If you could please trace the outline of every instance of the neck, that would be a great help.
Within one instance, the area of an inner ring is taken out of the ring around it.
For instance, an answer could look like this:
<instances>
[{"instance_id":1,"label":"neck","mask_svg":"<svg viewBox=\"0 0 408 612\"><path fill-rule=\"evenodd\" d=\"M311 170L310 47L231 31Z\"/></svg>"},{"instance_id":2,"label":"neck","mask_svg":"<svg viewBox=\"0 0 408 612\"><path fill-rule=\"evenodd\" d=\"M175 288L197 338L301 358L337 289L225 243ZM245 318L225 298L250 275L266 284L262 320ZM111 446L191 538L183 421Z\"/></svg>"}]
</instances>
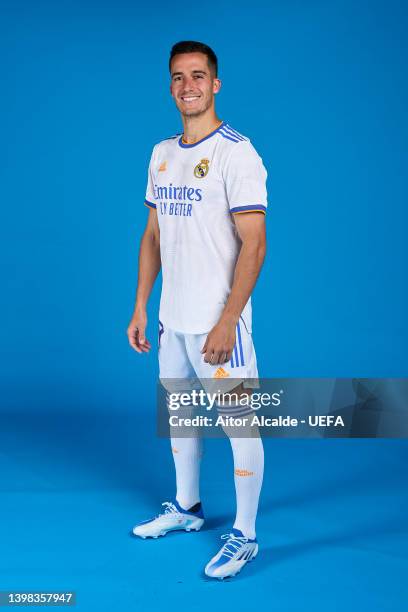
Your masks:
<instances>
[{"instance_id":1,"label":"neck","mask_svg":"<svg viewBox=\"0 0 408 612\"><path fill-rule=\"evenodd\" d=\"M184 129L183 134L183 142L189 144L193 144L203 138L210 133L218 128L222 121L217 116L213 110L212 113L200 115L195 117L182 116L183 126Z\"/></svg>"}]
</instances>

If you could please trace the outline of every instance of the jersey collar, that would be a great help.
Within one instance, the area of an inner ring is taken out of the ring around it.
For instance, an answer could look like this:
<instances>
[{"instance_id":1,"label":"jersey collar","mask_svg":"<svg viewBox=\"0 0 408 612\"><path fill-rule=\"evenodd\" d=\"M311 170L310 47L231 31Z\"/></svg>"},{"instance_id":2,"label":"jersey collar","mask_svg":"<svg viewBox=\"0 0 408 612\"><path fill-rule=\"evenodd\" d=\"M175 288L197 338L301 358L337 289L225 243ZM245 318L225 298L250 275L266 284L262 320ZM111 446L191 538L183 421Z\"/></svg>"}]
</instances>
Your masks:
<instances>
[{"instance_id":1,"label":"jersey collar","mask_svg":"<svg viewBox=\"0 0 408 612\"><path fill-rule=\"evenodd\" d=\"M218 128L211 132L203 138L196 142L191 144L183 143L182 139L184 135L181 135L178 141L180 147L185 148L191 148L196 146L200 144L204 141L216 134L225 124L225 121L222 121Z\"/></svg>"}]
</instances>

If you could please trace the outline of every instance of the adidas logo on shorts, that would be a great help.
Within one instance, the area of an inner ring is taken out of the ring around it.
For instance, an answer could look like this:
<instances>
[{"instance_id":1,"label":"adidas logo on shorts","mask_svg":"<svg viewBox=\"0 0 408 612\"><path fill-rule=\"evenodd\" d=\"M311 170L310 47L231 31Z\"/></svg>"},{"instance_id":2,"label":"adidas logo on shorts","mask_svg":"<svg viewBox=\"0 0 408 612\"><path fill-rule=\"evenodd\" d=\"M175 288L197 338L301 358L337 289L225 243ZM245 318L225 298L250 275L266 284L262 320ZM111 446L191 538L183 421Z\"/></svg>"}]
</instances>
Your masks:
<instances>
[{"instance_id":1,"label":"adidas logo on shorts","mask_svg":"<svg viewBox=\"0 0 408 612\"><path fill-rule=\"evenodd\" d=\"M220 367L215 371L214 378L225 378L230 376L230 375L224 368Z\"/></svg>"}]
</instances>

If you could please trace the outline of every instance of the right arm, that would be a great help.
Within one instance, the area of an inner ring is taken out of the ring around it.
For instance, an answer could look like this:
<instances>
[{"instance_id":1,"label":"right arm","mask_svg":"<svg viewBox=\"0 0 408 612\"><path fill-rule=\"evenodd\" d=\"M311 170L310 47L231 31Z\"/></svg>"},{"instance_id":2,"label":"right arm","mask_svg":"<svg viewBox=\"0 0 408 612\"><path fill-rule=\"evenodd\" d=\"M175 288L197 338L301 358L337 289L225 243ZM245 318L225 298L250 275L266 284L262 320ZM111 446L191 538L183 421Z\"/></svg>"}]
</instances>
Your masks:
<instances>
[{"instance_id":1,"label":"right arm","mask_svg":"<svg viewBox=\"0 0 408 612\"><path fill-rule=\"evenodd\" d=\"M128 327L127 332L129 343L132 348L139 353L150 351L151 346L145 335L145 331L147 324L147 317L146 310L148 299L155 281L160 270L161 265L160 252L160 233L156 209L150 209L147 224L141 241L139 257L138 282L134 312Z\"/></svg>"}]
</instances>

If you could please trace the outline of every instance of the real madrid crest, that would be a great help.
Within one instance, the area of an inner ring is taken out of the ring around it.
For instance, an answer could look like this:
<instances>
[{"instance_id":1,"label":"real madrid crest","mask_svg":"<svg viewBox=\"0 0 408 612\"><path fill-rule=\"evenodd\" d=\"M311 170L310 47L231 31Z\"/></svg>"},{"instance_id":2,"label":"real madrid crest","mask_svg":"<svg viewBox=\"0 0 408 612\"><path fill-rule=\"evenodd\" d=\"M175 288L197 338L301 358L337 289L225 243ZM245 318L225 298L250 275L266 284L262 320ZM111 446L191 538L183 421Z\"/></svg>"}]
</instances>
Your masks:
<instances>
[{"instance_id":1,"label":"real madrid crest","mask_svg":"<svg viewBox=\"0 0 408 612\"><path fill-rule=\"evenodd\" d=\"M194 176L197 178L203 178L208 174L209 168L209 160L205 158L204 158L195 166L194 171Z\"/></svg>"}]
</instances>

